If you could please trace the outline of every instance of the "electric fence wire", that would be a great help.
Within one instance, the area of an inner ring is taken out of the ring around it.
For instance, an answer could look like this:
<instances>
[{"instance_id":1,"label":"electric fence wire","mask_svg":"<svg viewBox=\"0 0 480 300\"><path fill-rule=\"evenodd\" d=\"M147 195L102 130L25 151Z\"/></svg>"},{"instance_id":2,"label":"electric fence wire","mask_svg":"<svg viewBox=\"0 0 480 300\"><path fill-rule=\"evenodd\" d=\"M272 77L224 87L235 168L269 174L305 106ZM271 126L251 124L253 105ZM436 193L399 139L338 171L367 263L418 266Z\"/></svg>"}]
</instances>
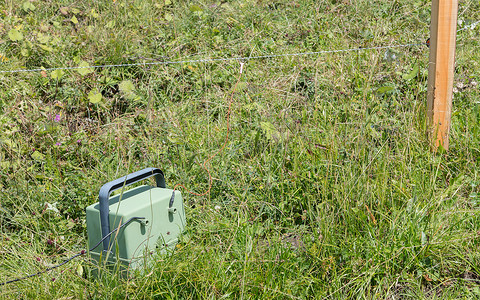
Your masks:
<instances>
[{"instance_id":1,"label":"electric fence wire","mask_svg":"<svg viewBox=\"0 0 480 300\"><path fill-rule=\"evenodd\" d=\"M306 56L311 55L316 55L332 53L338 53L356 51L374 50L396 48L410 47L414 46L425 45L425 43L409 43L411 44L406 44L386 46L360 47L355 48L328 50L324 50L312 52L306 52L264 55L245 57L215 58L208 58L187 60L171 61L140 62L138 63L112 64L86 66L64 67L44 68L26 69L4 70L0 71L0 73L10 73L33 72L64 70L92 69L99 68L127 67L136 66L166 65L192 63L207 63L228 61L232 61L234 60L242 62L257 59L268 59L284 57Z\"/></svg>"},{"instance_id":2,"label":"electric fence wire","mask_svg":"<svg viewBox=\"0 0 480 300\"><path fill-rule=\"evenodd\" d=\"M33 277L43 274L64 265L74 259L87 253L84 249L82 251L72 256L61 263L57 264L46 269L33 274L28 275L23 277L10 280L3 282L0 283L0 286L6 285L12 283L24 280ZM144 219L144 217L133 217L129 219L124 223L117 228L113 230L106 235L94 246L89 249L89 252L93 251L96 248L107 238L113 233L119 230L134 220Z\"/></svg>"},{"instance_id":3,"label":"electric fence wire","mask_svg":"<svg viewBox=\"0 0 480 300\"><path fill-rule=\"evenodd\" d=\"M384 46L363 47L329 50L324 50L312 52L302 52L294 53L276 54L242 57L218 58L209 58L185 60L173 61L161 61L115 64L110 64L87 66L64 67L42 68L26 69L4 70L0 70L0 74L5 73L38 72L45 71L68 70L91 69L121 67L143 66L162 65L184 64L187 63L207 63L229 61L235 60L244 62L249 60L260 59L267 59L285 57L316 55L334 53L338 53L355 51L376 50L395 48L400 48L424 45L426 43L412 43L406 44ZM457 32L468 30L474 30L480 21L476 21L457 30ZM146 58L142 58L146 60L156 60L158 59Z\"/></svg>"}]
</instances>

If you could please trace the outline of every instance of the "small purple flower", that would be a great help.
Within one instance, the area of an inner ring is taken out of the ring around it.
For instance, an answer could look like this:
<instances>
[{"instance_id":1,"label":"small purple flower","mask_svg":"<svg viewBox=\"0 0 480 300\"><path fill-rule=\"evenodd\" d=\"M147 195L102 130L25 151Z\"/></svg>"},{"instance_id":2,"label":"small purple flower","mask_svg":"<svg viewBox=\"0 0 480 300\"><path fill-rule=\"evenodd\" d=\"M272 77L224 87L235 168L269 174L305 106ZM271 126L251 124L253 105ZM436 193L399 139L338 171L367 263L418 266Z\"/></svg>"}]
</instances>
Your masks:
<instances>
[{"instance_id":1,"label":"small purple flower","mask_svg":"<svg viewBox=\"0 0 480 300\"><path fill-rule=\"evenodd\" d=\"M61 118L60 114L57 114L54 119L54 122L58 122L56 123L60 122Z\"/></svg>"},{"instance_id":2,"label":"small purple flower","mask_svg":"<svg viewBox=\"0 0 480 300\"><path fill-rule=\"evenodd\" d=\"M61 146L62 143L60 142L58 142L54 145L59 146Z\"/></svg>"},{"instance_id":3,"label":"small purple flower","mask_svg":"<svg viewBox=\"0 0 480 300\"><path fill-rule=\"evenodd\" d=\"M79 138L77 141L77 144L81 145L82 143L82 142Z\"/></svg>"}]
</instances>

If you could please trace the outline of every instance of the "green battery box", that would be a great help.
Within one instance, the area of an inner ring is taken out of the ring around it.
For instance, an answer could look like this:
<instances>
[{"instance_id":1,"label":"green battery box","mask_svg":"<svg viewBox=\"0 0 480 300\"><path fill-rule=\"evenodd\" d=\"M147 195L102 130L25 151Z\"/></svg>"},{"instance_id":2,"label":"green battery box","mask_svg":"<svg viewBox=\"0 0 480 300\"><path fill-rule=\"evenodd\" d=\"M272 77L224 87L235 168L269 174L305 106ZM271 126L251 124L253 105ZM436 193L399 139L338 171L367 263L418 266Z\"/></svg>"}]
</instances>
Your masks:
<instances>
[{"instance_id":1,"label":"green battery box","mask_svg":"<svg viewBox=\"0 0 480 300\"><path fill-rule=\"evenodd\" d=\"M186 226L185 212L181 192L166 188L163 171L156 168L147 168L110 182L102 186L99 195L99 202L86 207L86 218L89 249L91 258L100 266L116 267L122 270L133 270L148 266L154 256L158 254L166 253L175 247ZM127 190L126 187L153 176L156 180L156 186L143 185ZM119 194L110 197L111 192L122 189Z\"/></svg>"}]
</instances>

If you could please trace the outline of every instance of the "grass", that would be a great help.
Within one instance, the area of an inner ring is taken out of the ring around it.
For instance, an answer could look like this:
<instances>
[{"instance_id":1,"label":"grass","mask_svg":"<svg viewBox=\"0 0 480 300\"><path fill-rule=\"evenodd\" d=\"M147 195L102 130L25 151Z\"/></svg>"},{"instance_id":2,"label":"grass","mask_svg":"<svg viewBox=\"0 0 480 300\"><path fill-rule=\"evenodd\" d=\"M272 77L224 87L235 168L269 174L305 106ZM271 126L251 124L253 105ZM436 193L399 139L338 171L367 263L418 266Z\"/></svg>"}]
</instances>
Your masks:
<instances>
[{"instance_id":1,"label":"grass","mask_svg":"<svg viewBox=\"0 0 480 300\"><path fill-rule=\"evenodd\" d=\"M480 128L478 28L458 33L454 103L449 152L431 153L424 133L428 50L423 46L248 61L233 99L228 146L208 164L214 178L211 193L201 198L184 193L190 239L140 277L120 278L114 274L95 279L89 275L90 264L81 258L45 275L0 287L0 297L60 299L116 298L280 298L438 299L477 298L480 294L479 244L480 166ZM239 72L239 62L222 62L44 72L0 73L0 177L1 281L34 273L61 261L86 247L85 207L97 201L99 188L106 182L145 167L159 167L165 172L168 187L181 182L197 192L208 188L208 176L200 165L220 148L227 134L227 105ZM128 63L156 60L178 60L211 57L253 56L424 42L429 34L430 2L424 1L205 1L43 1L26 2L9 0L0 5L0 70L28 68ZM480 19L478 2L460 0L459 19L468 25ZM54 205L59 213L46 207Z\"/></svg>"}]
</instances>

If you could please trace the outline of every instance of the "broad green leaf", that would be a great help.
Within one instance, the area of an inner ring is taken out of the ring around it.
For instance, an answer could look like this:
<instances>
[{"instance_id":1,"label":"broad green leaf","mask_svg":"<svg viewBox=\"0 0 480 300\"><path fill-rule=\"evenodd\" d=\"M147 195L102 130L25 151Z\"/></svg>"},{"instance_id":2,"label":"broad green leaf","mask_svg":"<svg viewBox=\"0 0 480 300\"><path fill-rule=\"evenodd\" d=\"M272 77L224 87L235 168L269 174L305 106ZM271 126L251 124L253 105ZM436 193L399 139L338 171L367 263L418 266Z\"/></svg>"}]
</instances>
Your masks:
<instances>
[{"instance_id":1,"label":"broad green leaf","mask_svg":"<svg viewBox=\"0 0 480 300\"><path fill-rule=\"evenodd\" d=\"M124 80L119 84L119 88L122 93L127 94L132 93L134 91L135 87L132 82L131 80Z\"/></svg>"},{"instance_id":2,"label":"broad green leaf","mask_svg":"<svg viewBox=\"0 0 480 300\"><path fill-rule=\"evenodd\" d=\"M80 69L77 69L77 71L80 75L84 76L93 72L94 72L94 69L90 67L88 63L84 61L81 61L79 65Z\"/></svg>"},{"instance_id":3,"label":"broad green leaf","mask_svg":"<svg viewBox=\"0 0 480 300\"><path fill-rule=\"evenodd\" d=\"M419 72L419 67L417 63L413 68L412 71L407 74L403 74L403 79L408 81L416 77Z\"/></svg>"},{"instance_id":4,"label":"broad green leaf","mask_svg":"<svg viewBox=\"0 0 480 300\"><path fill-rule=\"evenodd\" d=\"M31 156L34 160L39 161L44 161L45 159L45 155L37 151L35 151Z\"/></svg>"},{"instance_id":5,"label":"broad green leaf","mask_svg":"<svg viewBox=\"0 0 480 300\"><path fill-rule=\"evenodd\" d=\"M75 14L79 14L80 12L80 10L76 8L71 8L72 13Z\"/></svg>"},{"instance_id":6,"label":"broad green leaf","mask_svg":"<svg viewBox=\"0 0 480 300\"><path fill-rule=\"evenodd\" d=\"M83 275L83 268L81 264L79 263L77 266L76 274L77 273L81 278ZM68 223L72 223L72 224L74 223L70 222Z\"/></svg>"},{"instance_id":7,"label":"broad green leaf","mask_svg":"<svg viewBox=\"0 0 480 300\"><path fill-rule=\"evenodd\" d=\"M173 15L167 12L164 16L165 20L169 22L173 20Z\"/></svg>"},{"instance_id":8,"label":"broad green leaf","mask_svg":"<svg viewBox=\"0 0 480 300\"><path fill-rule=\"evenodd\" d=\"M11 29L8 33L8 37L13 41L19 41L23 39L23 34L19 31L16 29Z\"/></svg>"},{"instance_id":9,"label":"broad green leaf","mask_svg":"<svg viewBox=\"0 0 480 300\"><path fill-rule=\"evenodd\" d=\"M74 16L71 18L71 22L75 24L78 24L78 18L77 20L76 16Z\"/></svg>"},{"instance_id":10,"label":"broad green leaf","mask_svg":"<svg viewBox=\"0 0 480 300\"><path fill-rule=\"evenodd\" d=\"M32 2L27 1L25 2L24 2L22 6L23 6L23 10L26 12L29 11L34 11L36 7L31 3Z\"/></svg>"},{"instance_id":11,"label":"broad green leaf","mask_svg":"<svg viewBox=\"0 0 480 300\"><path fill-rule=\"evenodd\" d=\"M40 43L44 44L48 43L49 39L50 41L50 36L46 34L38 33L37 35L37 39Z\"/></svg>"},{"instance_id":12,"label":"broad green leaf","mask_svg":"<svg viewBox=\"0 0 480 300\"><path fill-rule=\"evenodd\" d=\"M119 88L124 97L131 100L135 100L139 97L134 93L135 87L132 82L133 81L128 80L124 80L119 84Z\"/></svg>"},{"instance_id":13,"label":"broad green leaf","mask_svg":"<svg viewBox=\"0 0 480 300\"><path fill-rule=\"evenodd\" d=\"M172 1L170 0L165 0L164 2L166 6L173 4L172 3Z\"/></svg>"},{"instance_id":14,"label":"broad green leaf","mask_svg":"<svg viewBox=\"0 0 480 300\"><path fill-rule=\"evenodd\" d=\"M102 99L102 94L95 89L93 90L91 90L88 95L88 99L90 103L95 104L100 103Z\"/></svg>"},{"instance_id":15,"label":"broad green leaf","mask_svg":"<svg viewBox=\"0 0 480 300\"><path fill-rule=\"evenodd\" d=\"M203 12L203 10L200 6L196 5L191 5L193 6L189 6L191 7L189 8L191 12Z\"/></svg>"},{"instance_id":16,"label":"broad green leaf","mask_svg":"<svg viewBox=\"0 0 480 300\"><path fill-rule=\"evenodd\" d=\"M64 75L64 71L62 70L55 70L51 72L50 75L52 79L59 79Z\"/></svg>"},{"instance_id":17,"label":"broad green leaf","mask_svg":"<svg viewBox=\"0 0 480 300\"><path fill-rule=\"evenodd\" d=\"M20 51L21 55L25 57L29 56L29 50L26 48L22 48Z\"/></svg>"},{"instance_id":18,"label":"broad green leaf","mask_svg":"<svg viewBox=\"0 0 480 300\"><path fill-rule=\"evenodd\" d=\"M377 91L378 94L383 94L389 92L391 92L396 89L395 88L391 86L384 86L377 89Z\"/></svg>"}]
</instances>

